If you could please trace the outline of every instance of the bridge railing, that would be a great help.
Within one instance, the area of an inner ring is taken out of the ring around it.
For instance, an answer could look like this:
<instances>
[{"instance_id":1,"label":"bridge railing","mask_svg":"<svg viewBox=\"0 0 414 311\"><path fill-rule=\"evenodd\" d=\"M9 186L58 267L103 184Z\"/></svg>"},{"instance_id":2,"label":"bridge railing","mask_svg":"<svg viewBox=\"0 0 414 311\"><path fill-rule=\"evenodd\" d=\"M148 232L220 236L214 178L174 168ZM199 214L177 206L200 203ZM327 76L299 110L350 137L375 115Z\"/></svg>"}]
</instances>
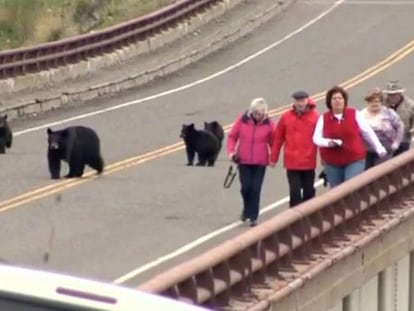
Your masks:
<instances>
[{"instance_id":1,"label":"bridge railing","mask_svg":"<svg viewBox=\"0 0 414 311\"><path fill-rule=\"evenodd\" d=\"M56 67L78 62L85 59L113 51L119 48L141 40L144 40L155 33L157 33L168 27L170 27L179 21L195 14L222 0L181 0L155 12L127 22L96 32L35 46L4 51L0 53L0 80L18 75L50 69Z\"/></svg>"},{"instance_id":2,"label":"bridge railing","mask_svg":"<svg viewBox=\"0 0 414 311\"><path fill-rule=\"evenodd\" d=\"M300 266L300 275L314 275L329 267L322 265L308 266L309 258L316 258L324 253L324 246L333 243L346 232L358 233L362 225L372 220L373 216L386 212L392 206L397 206L403 197L413 191L414 175L414 151L409 151L380 165L370 169L360 175L325 193L294 208L284 211L267 221L187 262L179 265L141 285L138 289L167 296L180 300L217 309L228 306L233 301L252 300L257 302L256 310L266 309L264 295L282 298L302 284L292 285L292 273L298 275L297 267ZM304 283L303 277L299 283ZM291 269L295 263L295 269Z\"/></svg>"}]
</instances>

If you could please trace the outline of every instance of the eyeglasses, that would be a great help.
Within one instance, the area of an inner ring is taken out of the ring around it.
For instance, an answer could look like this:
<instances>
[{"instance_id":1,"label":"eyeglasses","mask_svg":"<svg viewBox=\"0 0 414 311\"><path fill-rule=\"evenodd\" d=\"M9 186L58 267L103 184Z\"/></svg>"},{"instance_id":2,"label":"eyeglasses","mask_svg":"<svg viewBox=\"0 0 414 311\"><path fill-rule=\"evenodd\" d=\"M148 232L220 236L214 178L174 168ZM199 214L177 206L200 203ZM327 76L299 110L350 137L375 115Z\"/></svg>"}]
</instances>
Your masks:
<instances>
[{"instance_id":1,"label":"eyeglasses","mask_svg":"<svg viewBox=\"0 0 414 311\"><path fill-rule=\"evenodd\" d=\"M257 116L263 116L265 113L262 111L254 111L253 110L252 115Z\"/></svg>"}]
</instances>

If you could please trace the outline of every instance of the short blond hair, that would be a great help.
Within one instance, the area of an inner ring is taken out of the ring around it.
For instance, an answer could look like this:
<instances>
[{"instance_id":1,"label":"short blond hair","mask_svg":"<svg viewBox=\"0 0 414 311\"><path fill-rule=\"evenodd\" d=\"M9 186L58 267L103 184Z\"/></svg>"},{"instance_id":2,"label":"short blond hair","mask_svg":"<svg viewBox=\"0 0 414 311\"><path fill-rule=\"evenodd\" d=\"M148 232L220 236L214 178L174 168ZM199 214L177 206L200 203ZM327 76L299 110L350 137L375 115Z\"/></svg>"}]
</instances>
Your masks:
<instances>
[{"instance_id":1,"label":"short blond hair","mask_svg":"<svg viewBox=\"0 0 414 311\"><path fill-rule=\"evenodd\" d=\"M249 115L250 116L253 112L258 110L259 107L263 107L264 109L264 114L267 115L268 111L268 106L265 99L260 97L261 98L256 98L251 101L248 113Z\"/></svg>"}]
</instances>

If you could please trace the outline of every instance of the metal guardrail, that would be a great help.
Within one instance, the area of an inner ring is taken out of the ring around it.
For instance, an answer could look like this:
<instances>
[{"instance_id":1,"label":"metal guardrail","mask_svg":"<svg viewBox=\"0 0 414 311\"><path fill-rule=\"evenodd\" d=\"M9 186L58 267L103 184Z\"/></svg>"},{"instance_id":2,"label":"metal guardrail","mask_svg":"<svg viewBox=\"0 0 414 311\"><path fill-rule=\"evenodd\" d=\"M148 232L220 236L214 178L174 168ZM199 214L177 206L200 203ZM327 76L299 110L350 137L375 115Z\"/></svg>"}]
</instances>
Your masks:
<instances>
[{"instance_id":1,"label":"metal guardrail","mask_svg":"<svg viewBox=\"0 0 414 311\"><path fill-rule=\"evenodd\" d=\"M266 310L271 302L287 296L306 281L330 266L337 259L338 255L320 261L321 257L330 255L325 250L349 234L362 236L356 244L369 241L366 228L377 228L374 219L383 220L393 216L390 210L403 208L405 204L412 205L411 201L403 201L407 196L414 197L414 149L369 170L333 189L292 209L284 211L267 221L187 262L181 264L141 285L139 289L211 308L215 310L227 310L233 302L254 301L254 310ZM320 260L315 265L315 258ZM348 248L348 252L356 247Z\"/></svg>"},{"instance_id":2,"label":"metal guardrail","mask_svg":"<svg viewBox=\"0 0 414 311\"><path fill-rule=\"evenodd\" d=\"M193 15L222 0L182 0L175 3L150 14L141 17L106 29L98 32L82 35L49 43L26 48L21 48L0 52L0 80L18 75L50 69L56 67L78 62L85 59L113 51L119 48L138 41L144 40L155 33L157 33L168 27L170 27L179 21Z\"/></svg>"}]
</instances>

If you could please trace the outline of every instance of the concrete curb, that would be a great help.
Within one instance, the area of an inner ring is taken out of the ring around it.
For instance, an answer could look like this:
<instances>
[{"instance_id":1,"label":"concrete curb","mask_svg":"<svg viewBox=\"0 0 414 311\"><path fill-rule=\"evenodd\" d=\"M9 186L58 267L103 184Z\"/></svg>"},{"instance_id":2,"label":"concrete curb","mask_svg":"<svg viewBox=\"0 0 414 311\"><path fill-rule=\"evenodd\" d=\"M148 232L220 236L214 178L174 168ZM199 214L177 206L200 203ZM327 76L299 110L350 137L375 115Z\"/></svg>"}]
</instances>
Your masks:
<instances>
[{"instance_id":1,"label":"concrete curb","mask_svg":"<svg viewBox=\"0 0 414 311\"><path fill-rule=\"evenodd\" d=\"M8 114L10 119L16 118L27 115L31 115L90 100L102 96L116 93L134 87L143 85L157 78L170 74L191 64L239 39L269 20L296 0L271 0L269 5L248 20L238 21L226 26L224 31L220 31L209 36L204 44L183 54L172 54L170 59L166 59L162 63L129 76L106 83L86 86L82 89L70 90L53 95L53 90L43 98L32 99L13 104L4 101L0 111ZM144 53L148 53L159 49L206 24L211 21L216 19L237 6L245 4L250 0L225 0L208 11L196 16L172 29L150 38L144 42L139 43L114 52L110 54L79 63L48 71L16 78L0 81L0 93L15 93L17 97L20 90L34 90L41 88L53 88L56 84L86 76L90 76L103 68L115 65Z\"/></svg>"}]
</instances>

